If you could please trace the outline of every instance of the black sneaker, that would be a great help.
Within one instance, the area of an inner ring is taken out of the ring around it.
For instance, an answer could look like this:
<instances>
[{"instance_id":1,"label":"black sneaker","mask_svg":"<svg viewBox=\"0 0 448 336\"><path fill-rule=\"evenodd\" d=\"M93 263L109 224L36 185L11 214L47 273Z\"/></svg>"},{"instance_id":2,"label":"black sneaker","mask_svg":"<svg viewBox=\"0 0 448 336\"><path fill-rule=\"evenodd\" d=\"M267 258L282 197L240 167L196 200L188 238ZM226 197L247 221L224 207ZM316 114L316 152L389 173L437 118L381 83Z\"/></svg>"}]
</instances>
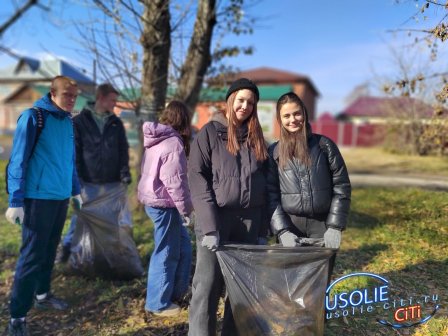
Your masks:
<instances>
[{"instance_id":1,"label":"black sneaker","mask_svg":"<svg viewBox=\"0 0 448 336\"><path fill-rule=\"evenodd\" d=\"M57 255L56 258L56 263L66 263L68 260L70 256L71 252L71 248L72 247L63 245L62 247L63 248L59 250Z\"/></svg>"},{"instance_id":2,"label":"black sneaker","mask_svg":"<svg viewBox=\"0 0 448 336\"><path fill-rule=\"evenodd\" d=\"M26 321L23 321L19 319L17 319L13 322L10 320L8 327L8 336L28 336L28 334L26 326Z\"/></svg>"},{"instance_id":3,"label":"black sneaker","mask_svg":"<svg viewBox=\"0 0 448 336\"><path fill-rule=\"evenodd\" d=\"M49 292L45 298L40 300L36 299L34 304L35 308L43 310L48 310L52 309L57 310L65 310L68 308L68 304L64 301L54 296L50 293Z\"/></svg>"}]
</instances>

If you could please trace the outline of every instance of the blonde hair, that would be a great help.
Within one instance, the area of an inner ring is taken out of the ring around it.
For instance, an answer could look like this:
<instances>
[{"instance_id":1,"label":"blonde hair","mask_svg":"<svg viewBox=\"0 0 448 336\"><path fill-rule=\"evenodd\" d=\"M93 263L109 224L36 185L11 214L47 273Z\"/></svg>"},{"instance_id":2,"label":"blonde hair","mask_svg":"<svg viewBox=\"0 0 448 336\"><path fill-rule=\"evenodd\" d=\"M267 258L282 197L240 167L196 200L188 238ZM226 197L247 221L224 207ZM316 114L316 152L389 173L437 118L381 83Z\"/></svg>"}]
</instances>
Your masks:
<instances>
[{"instance_id":1,"label":"blonde hair","mask_svg":"<svg viewBox=\"0 0 448 336\"><path fill-rule=\"evenodd\" d=\"M58 76L54 77L51 83L50 90L52 93L57 91L62 88L69 87L78 87L77 82L71 78L66 76Z\"/></svg>"}]
</instances>

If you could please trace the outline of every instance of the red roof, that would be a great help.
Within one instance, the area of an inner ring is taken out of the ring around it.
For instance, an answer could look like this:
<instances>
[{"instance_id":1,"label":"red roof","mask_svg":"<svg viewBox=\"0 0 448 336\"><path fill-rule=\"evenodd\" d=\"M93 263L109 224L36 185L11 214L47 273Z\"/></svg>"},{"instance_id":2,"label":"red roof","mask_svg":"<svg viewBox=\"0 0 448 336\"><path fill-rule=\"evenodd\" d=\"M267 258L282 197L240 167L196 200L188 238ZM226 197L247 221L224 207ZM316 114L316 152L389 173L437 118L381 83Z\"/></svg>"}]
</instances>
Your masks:
<instances>
[{"instance_id":1,"label":"red roof","mask_svg":"<svg viewBox=\"0 0 448 336\"><path fill-rule=\"evenodd\" d=\"M406 97L377 97L365 96L357 99L342 112L342 116L361 117L361 116L368 117L406 116L411 115L430 118L434 114L434 109L429 105L417 99Z\"/></svg>"},{"instance_id":2,"label":"red roof","mask_svg":"<svg viewBox=\"0 0 448 336\"><path fill-rule=\"evenodd\" d=\"M316 88L309 77L301 74L290 72L285 71L268 67L260 67L258 68L250 69L237 73L232 76L226 78L227 80L227 84L238 78L244 77L250 79L259 85L286 84L300 83L303 82L307 83L314 92L315 92L316 96L320 95Z\"/></svg>"},{"instance_id":3,"label":"red roof","mask_svg":"<svg viewBox=\"0 0 448 336\"><path fill-rule=\"evenodd\" d=\"M285 71L267 67L260 67L243 71L237 74L237 76L249 78L258 84L263 84L282 83L280 84L298 82L310 79L307 76L300 74Z\"/></svg>"}]
</instances>

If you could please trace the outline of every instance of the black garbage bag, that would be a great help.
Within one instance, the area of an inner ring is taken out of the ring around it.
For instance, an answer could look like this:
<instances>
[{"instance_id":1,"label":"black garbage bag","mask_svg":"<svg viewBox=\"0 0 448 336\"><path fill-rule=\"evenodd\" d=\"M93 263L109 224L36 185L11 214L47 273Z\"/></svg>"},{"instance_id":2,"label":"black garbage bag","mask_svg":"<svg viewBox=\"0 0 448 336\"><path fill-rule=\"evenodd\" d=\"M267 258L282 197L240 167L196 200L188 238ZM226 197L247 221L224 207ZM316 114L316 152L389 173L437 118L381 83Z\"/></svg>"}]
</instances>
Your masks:
<instances>
[{"instance_id":1,"label":"black garbage bag","mask_svg":"<svg viewBox=\"0 0 448 336\"><path fill-rule=\"evenodd\" d=\"M143 275L143 269L137 248L132 238L128 220L123 223L123 219L130 216L122 214L128 210L126 187L120 183L111 183L99 185L84 183L82 187L82 196L84 203L81 210L77 212L77 222L72 242L69 263L72 272L90 277L101 277L106 279L129 280Z\"/></svg>"},{"instance_id":2,"label":"black garbage bag","mask_svg":"<svg viewBox=\"0 0 448 336\"><path fill-rule=\"evenodd\" d=\"M241 245L224 245L218 249L217 254L219 263L224 277L235 322L240 335L248 336L253 335L292 335L309 336L323 335L324 325L324 306L325 294L328 278L329 259L333 256L336 250L320 247L303 247L287 248L279 246Z\"/></svg>"}]
</instances>

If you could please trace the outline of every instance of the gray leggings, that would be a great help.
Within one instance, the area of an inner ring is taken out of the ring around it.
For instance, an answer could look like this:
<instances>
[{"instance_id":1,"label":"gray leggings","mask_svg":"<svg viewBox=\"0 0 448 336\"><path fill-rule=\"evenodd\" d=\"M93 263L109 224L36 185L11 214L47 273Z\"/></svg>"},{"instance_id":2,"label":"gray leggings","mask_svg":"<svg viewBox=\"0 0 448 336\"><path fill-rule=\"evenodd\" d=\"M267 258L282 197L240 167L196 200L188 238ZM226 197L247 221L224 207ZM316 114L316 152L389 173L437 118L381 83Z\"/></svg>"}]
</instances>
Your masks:
<instances>
[{"instance_id":1,"label":"gray leggings","mask_svg":"<svg viewBox=\"0 0 448 336\"><path fill-rule=\"evenodd\" d=\"M207 336L216 335L217 313L220 295L223 292L224 282L216 254L201 245L202 234L197 231L197 252L196 265L192 287L192 297L189 310L189 336ZM256 244L263 218L263 210L258 208L256 209L244 209L232 210L220 209L219 217L220 219L220 239L222 243L227 242L231 243ZM228 298L225 305L223 324L221 336L238 336L231 309Z\"/></svg>"}]
</instances>

